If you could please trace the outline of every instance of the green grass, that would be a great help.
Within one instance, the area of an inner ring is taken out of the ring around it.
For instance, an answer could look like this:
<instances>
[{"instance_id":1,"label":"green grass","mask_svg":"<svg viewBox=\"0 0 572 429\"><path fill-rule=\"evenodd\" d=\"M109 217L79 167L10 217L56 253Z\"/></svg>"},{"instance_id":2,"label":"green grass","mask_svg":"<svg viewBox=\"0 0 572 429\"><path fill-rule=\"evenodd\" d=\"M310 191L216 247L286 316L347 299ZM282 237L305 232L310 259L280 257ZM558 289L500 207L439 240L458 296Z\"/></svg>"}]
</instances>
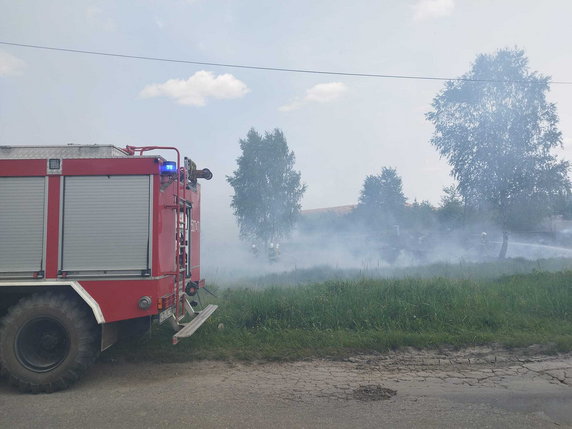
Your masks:
<instances>
[{"instance_id":1,"label":"green grass","mask_svg":"<svg viewBox=\"0 0 572 429\"><path fill-rule=\"evenodd\" d=\"M194 336L175 346L170 345L171 331L166 327L156 328L152 336L116 346L105 357L170 362L197 359L253 359L286 360L316 357L339 357L358 352L381 352L405 346L420 347L436 347L442 345L465 346L497 343L512 347L547 343L553 351L572 351L572 271L552 272L539 272L509 276L486 280L443 278L341 279L292 287L244 288L222 290L218 299L212 299L221 307Z\"/></svg>"},{"instance_id":2,"label":"green grass","mask_svg":"<svg viewBox=\"0 0 572 429\"><path fill-rule=\"evenodd\" d=\"M508 275L533 273L538 272L552 272L572 270L572 258L554 258L533 260L522 258L510 258L500 261L478 262L460 261L456 263L441 262L422 265L403 267L388 267L352 269L337 268L325 265L268 274L262 276L248 277L230 281L220 281L224 286L235 287L247 284L251 287L257 288L271 285L280 286L298 285L333 280L348 280L380 278L430 278L439 277L455 279L489 280Z\"/></svg>"}]
</instances>

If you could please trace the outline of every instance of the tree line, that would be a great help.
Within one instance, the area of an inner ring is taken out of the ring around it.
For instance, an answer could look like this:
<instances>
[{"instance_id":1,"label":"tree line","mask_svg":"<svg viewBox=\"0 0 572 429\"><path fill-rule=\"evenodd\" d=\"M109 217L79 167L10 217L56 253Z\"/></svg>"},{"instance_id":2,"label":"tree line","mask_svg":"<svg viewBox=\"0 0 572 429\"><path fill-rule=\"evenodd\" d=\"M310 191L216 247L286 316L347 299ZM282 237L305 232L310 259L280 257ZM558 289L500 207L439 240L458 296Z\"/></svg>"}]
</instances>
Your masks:
<instances>
[{"instance_id":1,"label":"tree line","mask_svg":"<svg viewBox=\"0 0 572 429\"><path fill-rule=\"evenodd\" d=\"M351 213L352 220L361 223L375 232L401 225L422 228L459 228L469 223L492 222L505 231L533 229L546 216L557 213L570 215L570 181L568 175L569 163L557 157L554 150L562 146L562 135L558 128L558 116L555 104L547 100L551 78L531 70L524 50L513 48L477 56L469 71L456 80L447 82L435 96L426 118L435 127L430 142L450 166L455 184L444 189L440 205L435 207L425 201L408 203L402 189L402 181L397 171L389 166L382 167L380 173L365 177L356 209ZM300 212L300 201L307 187L301 181L301 173L294 170L295 157L280 129L260 135L252 129L240 143L242 154L237 160L238 168L227 180L234 189L231 205L237 218L242 238L267 242L285 237L293 227Z\"/></svg>"}]
</instances>

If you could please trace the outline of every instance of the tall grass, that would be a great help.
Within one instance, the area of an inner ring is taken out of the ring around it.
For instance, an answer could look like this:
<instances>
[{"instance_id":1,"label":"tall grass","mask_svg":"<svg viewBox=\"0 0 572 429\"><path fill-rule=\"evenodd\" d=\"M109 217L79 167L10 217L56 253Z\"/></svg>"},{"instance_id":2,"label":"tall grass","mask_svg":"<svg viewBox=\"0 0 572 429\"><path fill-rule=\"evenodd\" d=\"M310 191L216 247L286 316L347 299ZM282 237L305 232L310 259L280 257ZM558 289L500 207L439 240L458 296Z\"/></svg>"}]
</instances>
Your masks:
<instances>
[{"instance_id":1,"label":"tall grass","mask_svg":"<svg viewBox=\"0 0 572 429\"><path fill-rule=\"evenodd\" d=\"M446 344L461 346L494 342L512 346L524 346L536 343L550 343L558 350L572 350L572 271L551 273L541 272L524 275L507 276L492 280L429 278L334 280L295 287L270 287L263 289L236 288L224 290L216 301L220 307L213 317L192 337L174 348L168 347L168 331L161 330L151 339L132 343L116 350L129 358L142 359L146 358L170 361L197 358L243 358L287 359L317 356L340 356L350 353L380 351L403 346L425 347Z\"/></svg>"},{"instance_id":2,"label":"tall grass","mask_svg":"<svg viewBox=\"0 0 572 429\"><path fill-rule=\"evenodd\" d=\"M218 320L230 326L251 329L348 329L357 330L372 329L420 332L429 330L454 333L464 329L495 330L538 326L539 320L554 319L572 322L572 272L565 273L520 275L493 281L456 280L440 278L429 279L347 280L334 281L291 288L272 287L263 290L237 289L223 291L222 304L225 309L219 313Z\"/></svg>"},{"instance_id":3,"label":"tall grass","mask_svg":"<svg viewBox=\"0 0 572 429\"><path fill-rule=\"evenodd\" d=\"M498 278L502 276L540 272L554 272L568 270L572 270L572 258L554 258L533 260L522 258L510 258L501 261L495 260L484 262L459 261L455 263L443 262L404 267L354 268L337 268L325 265L268 274L261 276L254 276L222 282L222 286L233 287L247 284L251 287L266 287L270 285L282 286L306 284L331 280L347 280L385 278L431 278L438 277L454 279L487 280Z\"/></svg>"}]
</instances>

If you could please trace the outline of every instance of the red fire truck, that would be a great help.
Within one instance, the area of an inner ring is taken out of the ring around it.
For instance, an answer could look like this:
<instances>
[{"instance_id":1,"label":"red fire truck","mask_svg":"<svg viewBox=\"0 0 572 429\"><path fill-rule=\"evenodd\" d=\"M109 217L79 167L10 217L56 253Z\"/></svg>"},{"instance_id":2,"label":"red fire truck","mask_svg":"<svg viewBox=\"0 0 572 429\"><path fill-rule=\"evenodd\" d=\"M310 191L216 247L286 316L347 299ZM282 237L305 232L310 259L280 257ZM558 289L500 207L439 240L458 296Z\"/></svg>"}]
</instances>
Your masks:
<instances>
[{"instance_id":1,"label":"red fire truck","mask_svg":"<svg viewBox=\"0 0 572 429\"><path fill-rule=\"evenodd\" d=\"M211 179L213 174L207 169L198 170L195 164L172 147L118 147L99 145L68 145L64 146L0 146L0 365L3 374L22 391L51 392L68 387L94 362L99 353L109 347L125 332L149 328L153 321L171 324L175 330L173 343L192 334L217 308L212 304L198 312L191 297L205 284L200 275L200 179ZM164 159L166 153L173 154L174 161ZM187 314L193 319L187 323L181 323Z\"/></svg>"}]
</instances>

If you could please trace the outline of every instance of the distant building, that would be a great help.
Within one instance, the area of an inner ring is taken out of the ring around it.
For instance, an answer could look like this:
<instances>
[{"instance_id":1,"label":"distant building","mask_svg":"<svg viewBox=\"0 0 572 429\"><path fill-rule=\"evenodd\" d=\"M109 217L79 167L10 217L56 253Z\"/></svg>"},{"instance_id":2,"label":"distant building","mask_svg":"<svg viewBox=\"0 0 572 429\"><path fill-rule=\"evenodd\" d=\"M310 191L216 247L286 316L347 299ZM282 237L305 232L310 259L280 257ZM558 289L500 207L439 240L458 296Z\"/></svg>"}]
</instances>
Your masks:
<instances>
[{"instance_id":1,"label":"distant building","mask_svg":"<svg viewBox=\"0 0 572 429\"><path fill-rule=\"evenodd\" d=\"M321 214L330 213L335 214L342 215L350 213L354 209L355 209L357 205L347 205L331 207L311 209L305 210L301 210L301 214L304 215Z\"/></svg>"}]
</instances>

